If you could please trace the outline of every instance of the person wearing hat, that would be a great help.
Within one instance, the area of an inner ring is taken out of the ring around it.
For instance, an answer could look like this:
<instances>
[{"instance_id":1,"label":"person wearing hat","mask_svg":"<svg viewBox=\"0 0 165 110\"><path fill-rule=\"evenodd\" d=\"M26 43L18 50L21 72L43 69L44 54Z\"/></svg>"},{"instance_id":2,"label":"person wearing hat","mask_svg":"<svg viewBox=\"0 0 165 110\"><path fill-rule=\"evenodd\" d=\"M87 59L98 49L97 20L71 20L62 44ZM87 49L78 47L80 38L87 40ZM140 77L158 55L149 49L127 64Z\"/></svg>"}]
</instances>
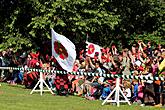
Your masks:
<instances>
[{"instance_id":1,"label":"person wearing hat","mask_svg":"<svg viewBox=\"0 0 165 110\"><path fill-rule=\"evenodd\" d=\"M24 82L25 87L28 88L33 88L37 82L37 81L39 77L39 73L37 72L25 72L23 76ZM40 53L38 52L36 53L30 53L28 56L27 61L28 59L27 64L28 62L27 66L30 68L36 68L37 69L42 67L42 65L41 60L40 62L38 58Z\"/></svg>"},{"instance_id":2,"label":"person wearing hat","mask_svg":"<svg viewBox=\"0 0 165 110\"><path fill-rule=\"evenodd\" d=\"M111 92L112 91L111 84L109 84L113 82L111 81L106 80L103 84L103 88L102 93L99 99L101 100L105 100Z\"/></svg>"}]
</instances>

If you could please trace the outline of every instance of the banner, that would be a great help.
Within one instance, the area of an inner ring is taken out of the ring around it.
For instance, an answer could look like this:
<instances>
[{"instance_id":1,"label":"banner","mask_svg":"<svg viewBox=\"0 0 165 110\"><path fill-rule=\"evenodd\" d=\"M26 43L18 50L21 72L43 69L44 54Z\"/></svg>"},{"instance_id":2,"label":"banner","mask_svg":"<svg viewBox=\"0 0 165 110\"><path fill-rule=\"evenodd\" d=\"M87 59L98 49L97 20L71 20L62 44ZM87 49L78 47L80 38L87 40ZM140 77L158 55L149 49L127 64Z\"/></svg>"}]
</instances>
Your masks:
<instances>
[{"instance_id":1,"label":"banner","mask_svg":"<svg viewBox=\"0 0 165 110\"><path fill-rule=\"evenodd\" d=\"M92 43L91 43L87 41L86 40L87 48L86 46L87 51L86 49L86 55L91 57L94 58L96 54L100 59L101 57L101 49L102 49L99 45Z\"/></svg>"},{"instance_id":2,"label":"banner","mask_svg":"<svg viewBox=\"0 0 165 110\"><path fill-rule=\"evenodd\" d=\"M75 46L69 39L64 36L57 33L52 29L51 28L52 40L52 56L54 56L57 61L63 69L69 72L72 72L74 63L76 58L76 53Z\"/></svg>"}]
</instances>

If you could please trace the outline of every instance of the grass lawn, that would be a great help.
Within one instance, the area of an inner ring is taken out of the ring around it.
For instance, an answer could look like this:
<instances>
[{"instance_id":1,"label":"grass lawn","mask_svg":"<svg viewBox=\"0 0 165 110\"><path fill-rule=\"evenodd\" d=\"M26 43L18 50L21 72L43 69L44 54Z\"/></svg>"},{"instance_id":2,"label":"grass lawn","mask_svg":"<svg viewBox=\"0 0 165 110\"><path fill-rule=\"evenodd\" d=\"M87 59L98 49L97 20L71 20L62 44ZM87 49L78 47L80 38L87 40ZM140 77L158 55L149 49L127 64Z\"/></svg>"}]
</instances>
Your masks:
<instances>
[{"instance_id":1,"label":"grass lawn","mask_svg":"<svg viewBox=\"0 0 165 110\"><path fill-rule=\"evenodd\" d=\"M43 94L43 96L40 96L40 94L35 92L31 96L30 93L31 90L25 89L24 86L19 85L13 86L9 85L5 83L1 83L0 92L0 110L165 110L165 108L161 108L149 107L150 106L145 107L141 107L137 105L133 105L129 106L126 104L119 106L121 107L117 107L114 105L109 104L101 106L102 101L96 100L98 101L90 101L80 97L74 96L67 96L69 97L61 96L56 96L50 95L52 94L48 92Z\"/></svg>"}]
</instances>

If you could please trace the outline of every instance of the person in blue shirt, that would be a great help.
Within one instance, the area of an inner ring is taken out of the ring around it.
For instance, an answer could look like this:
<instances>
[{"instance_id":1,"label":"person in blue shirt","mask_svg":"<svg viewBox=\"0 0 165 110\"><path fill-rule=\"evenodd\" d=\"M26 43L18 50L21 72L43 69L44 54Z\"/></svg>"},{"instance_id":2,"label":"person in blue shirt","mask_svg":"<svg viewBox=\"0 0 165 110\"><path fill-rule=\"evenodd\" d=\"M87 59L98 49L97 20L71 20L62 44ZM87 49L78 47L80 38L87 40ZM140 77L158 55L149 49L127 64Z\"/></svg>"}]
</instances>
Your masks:
<instances>
[{"instance_id":1,"label":"person in blue shirt","mask_svg":"<svg viewBox=\"0 0 165 110\"><path fill-rule=\"evenodd\" d=\"M107 81L104 85L101 96L100 95L100 100L105 100L111 92L110 84L108 84Z\"/></svg>"},{"instance_id":2,"label":"person in blue shirt","mask_svg":"<svg viewBox=\"0 0 165 110\"><path fill-rule=\"evenodd\" d=\"M134 80L132 81L133 85L133 98L132 96L133 102L136 102L138 98L138 80Z\"/></svg>"}]
</instances>

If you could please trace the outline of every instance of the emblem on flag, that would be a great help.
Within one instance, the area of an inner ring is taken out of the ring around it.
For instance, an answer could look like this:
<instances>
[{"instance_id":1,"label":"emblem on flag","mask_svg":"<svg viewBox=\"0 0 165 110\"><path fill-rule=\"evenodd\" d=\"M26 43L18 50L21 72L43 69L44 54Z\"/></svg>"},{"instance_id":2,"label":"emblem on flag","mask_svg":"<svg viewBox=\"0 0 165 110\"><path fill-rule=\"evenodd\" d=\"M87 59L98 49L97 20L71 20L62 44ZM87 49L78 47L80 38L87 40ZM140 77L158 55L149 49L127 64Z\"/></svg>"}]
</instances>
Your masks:
<instances>
[{"instance_id":1,"label":"emblem on flag","mask_svg":"<svg viewBox=\"0 0 165 110\"><path fill-rule=\"evenodd\" d=\"M65 59L68 57L68 54L66 49L60 42L56 41L54 43L54 48L55 52L59 55L60 58L64 60Z\"/></svg>"},{"instance_id":2,"label":"emblem on flag","mask_svg":"<svg viewBox=\"0 0 165 110\"><path fill-rule=\"evenodd\" d=\"M87 53L90 54L94 53L95 49L94 45L92 44L91 43L88 47L88 49Z\"/></svg>"}]
</instances>

